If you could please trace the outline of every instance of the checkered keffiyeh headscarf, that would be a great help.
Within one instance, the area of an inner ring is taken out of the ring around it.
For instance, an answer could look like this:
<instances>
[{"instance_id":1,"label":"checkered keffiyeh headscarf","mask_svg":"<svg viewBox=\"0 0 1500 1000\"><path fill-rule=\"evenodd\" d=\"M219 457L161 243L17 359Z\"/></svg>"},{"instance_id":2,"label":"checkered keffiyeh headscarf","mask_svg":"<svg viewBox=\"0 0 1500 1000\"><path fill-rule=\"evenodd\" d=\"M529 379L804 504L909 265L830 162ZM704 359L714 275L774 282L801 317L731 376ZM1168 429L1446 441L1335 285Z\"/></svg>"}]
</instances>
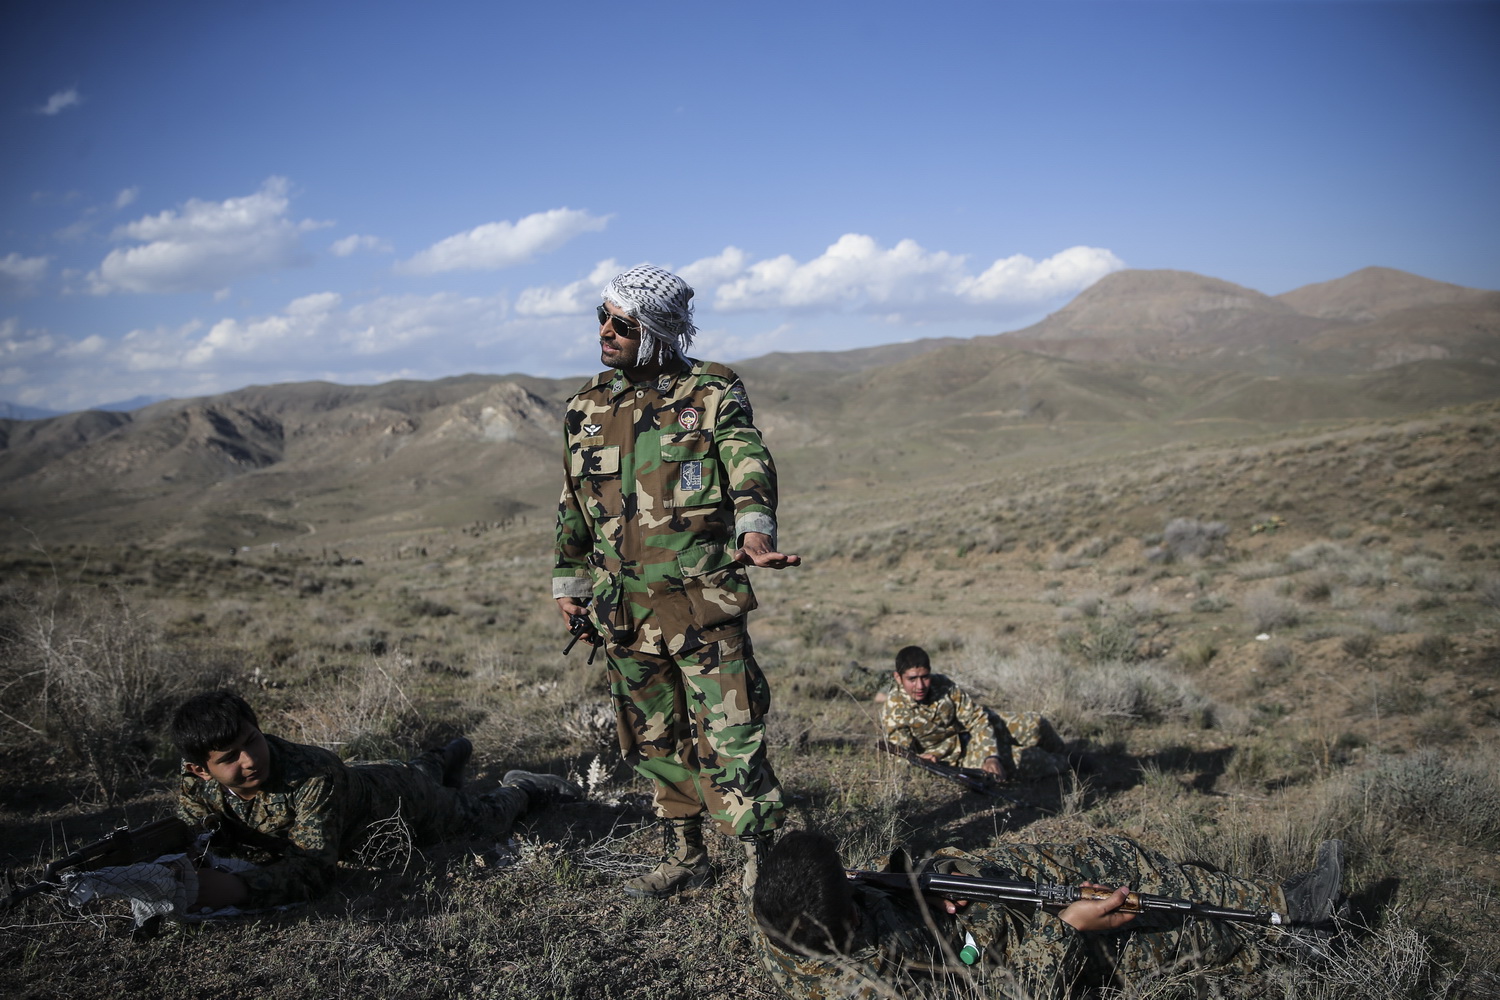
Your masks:
<instances>
[{"instance_id":1,"label":"checkered keffiyeh headscarf","mask_svg":"<svg viewBox=\"0 0 1500 1000\"><path fill-rule=\"evenodd\" d=\"M614 277L604 288L602 297L641 323L642 335L638 359L641 364L661 364L678 357L684 357L696 334L691 300L695 292L682 278L653 265L640 265Z\"/></svg>"}]
</instances>

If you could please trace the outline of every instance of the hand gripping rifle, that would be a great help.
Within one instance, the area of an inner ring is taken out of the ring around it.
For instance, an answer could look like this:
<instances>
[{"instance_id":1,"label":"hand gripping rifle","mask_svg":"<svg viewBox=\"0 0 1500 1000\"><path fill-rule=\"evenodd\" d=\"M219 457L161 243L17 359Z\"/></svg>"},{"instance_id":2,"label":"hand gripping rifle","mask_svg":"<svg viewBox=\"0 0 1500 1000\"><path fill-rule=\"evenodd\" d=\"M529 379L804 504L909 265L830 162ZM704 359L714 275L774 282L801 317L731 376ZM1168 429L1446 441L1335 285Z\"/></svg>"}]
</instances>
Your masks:
<instances>
[{"instance_id":1,"label":"hand gripping rifle","mask_svg":"<svg viewBox=\"0 0 1500 1000\"><path fill-rule=\"evenodd\" d=\"M1113 894L1111 889L996 879L936 873L904 873L845 870L848 880L891 890L903 890L955 900L1024 903L1055 910L1081 899L1103 899ZM1285 926L1292 923L1287 915L1268 910L1250 911L1228 908L1186 899L1144 893L1130 892L1120 910L1124 912L1167 912L1192 917L1253 923L1271 926Z\"/></svg>"},{"instance_id":2,"label":"hand gripping rifle","mask_svg":"<svg viewBox=\"0 0 1500 1000\"><path fill-rule=\"evenodd\" d=\"M581 638L591 646L587 663L592 664L598 651L601 639L600 635L587 613L576 613L568 616L569 631L572 638L564 648L562 652L566 656Z\"/></svg>"},{"instance_id":3,"label":"hand gripping rifle","mask_svg":"<svg viewBox=\"0 0 1500 1000\"><path fill-rule=\"evenodd\" d=\"M963 785L971 791L1022 805L1019 799L1001 792L985 772L961 768L928 760L909 750L882 739L877 745L881 751L904 760L913 765Z\"/></svg>"},{"instance_id":4,"label":"hand gripping rifle","mask_svg":"<svg viewBox=\"0 0 1500 1000\"><path fill-rule=\"evenodd\" d=\"M0 912L6 911L33 895L62 887L61 874L69 870L85 871L109 866L126 865L188 850L194 839L194 832L188 825L173 816L135 828L120 827L101 839L47 865L40 879L30 884L16 888L0 903Z\"/></svg>"}]
</instances>

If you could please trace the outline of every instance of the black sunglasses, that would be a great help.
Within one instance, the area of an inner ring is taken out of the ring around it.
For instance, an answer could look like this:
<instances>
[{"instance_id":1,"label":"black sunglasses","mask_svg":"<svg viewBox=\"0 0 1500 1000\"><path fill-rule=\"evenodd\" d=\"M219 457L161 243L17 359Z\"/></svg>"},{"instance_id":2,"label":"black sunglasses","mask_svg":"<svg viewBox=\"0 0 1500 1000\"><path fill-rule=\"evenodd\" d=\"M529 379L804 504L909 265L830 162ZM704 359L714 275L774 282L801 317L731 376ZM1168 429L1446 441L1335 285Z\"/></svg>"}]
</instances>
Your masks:
<instances>
[{"instance_id":1,"label":"black sunglasses","mask_svg":"<svg viewBox=\"0 0 1500 1000\"><path fill-rule=\"evenodd\" d=\"M639 323L609 312L604 305L600 304L597 308L598 323L601 327L608 323L612 324L615 335L632 339L639 337L641 328Z\"/></svg>"}]
</instances>

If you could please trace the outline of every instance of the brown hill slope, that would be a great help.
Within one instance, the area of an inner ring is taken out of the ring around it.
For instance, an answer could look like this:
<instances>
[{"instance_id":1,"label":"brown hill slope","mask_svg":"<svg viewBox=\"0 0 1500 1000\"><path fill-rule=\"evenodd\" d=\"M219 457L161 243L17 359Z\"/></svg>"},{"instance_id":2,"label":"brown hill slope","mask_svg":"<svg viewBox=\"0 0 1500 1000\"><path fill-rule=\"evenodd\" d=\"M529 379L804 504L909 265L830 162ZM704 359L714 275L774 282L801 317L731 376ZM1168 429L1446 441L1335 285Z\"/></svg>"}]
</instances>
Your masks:
<instances>
[{"instance_id":1,"label":"brown hill slope","mask_svg":"<svg viewBox=\"0 0 1500 1000\"><path fill-rule=\"evenodd\" d=\"M1219 340L1252 318L1286 321L1297 317L1297 310L1263 294L1231 283L1187 272L1125 270L1105 276L1056 313L1018 335L1041 341L1087 338L1128 339L1182 338L1199 344Z\"/></svg>"},{"instance_id":2,"label":"brown hill slope","mask_svg":"<svg viewBox=\"0 0 1500 1000\"><path fill-rule=\"evenodd\" d=\"M1278 374L1302 372L1324 375L1349 374L1424 359L1470 360L1493 364L1500 355L1500 293L1463 288L1384 268L1368 268L1336 281L1310 286L1273 298L1215 279L1175 271L1124 271L1109 275L1078 296L1072 303L1033 326L1006 336L1015 347L1089 362L1139 363Z\"/></svg>"},{"instance_id":3,"label":"brown hill slope","mask_svg":"<svg viewBox=\"0 0 1500 1000\"><path fill-rule=\"evenodd\" d=\"M1416 307L1462 304L1474 304L1496 293L1435 281L1391 268L1369 267L1332 281L1308 285L1277 296L1277 300L1308 316L1361 321L1375 319Z\"/></svg>"},{"instance_id":4,"label":"brown hill slope","mask_svg":"<svg viewBox=\"0 0 1500 1000\"><path fill-rule=\"evenodd\" d=\"M12 425L0 457L0 511L27 524L46 524L72 538L99 532L140 540L167 538L216 546L300 534L342 525L355 534L362 524L455 523L504 519L529 506L549 505L554 487L543 472L552 468L560 405L513 382L482 375L429 383L410 382L371 387L346 387L315 383L250 388L205 399L160 403L134 414L78 415Z\"/></svg>"}]
</instances>

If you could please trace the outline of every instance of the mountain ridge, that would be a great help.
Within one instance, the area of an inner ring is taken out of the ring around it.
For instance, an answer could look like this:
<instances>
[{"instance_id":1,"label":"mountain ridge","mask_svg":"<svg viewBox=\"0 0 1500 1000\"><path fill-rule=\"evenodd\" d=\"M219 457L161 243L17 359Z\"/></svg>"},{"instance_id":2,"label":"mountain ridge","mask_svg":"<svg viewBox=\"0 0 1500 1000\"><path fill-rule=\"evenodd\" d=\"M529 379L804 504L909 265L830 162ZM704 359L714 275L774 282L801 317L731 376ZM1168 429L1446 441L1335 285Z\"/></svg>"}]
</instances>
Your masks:
<instances>
[{"instance_id":1,"label":"mountain ridge","mask_svg":"<svg viewBox=\"0 0 1500 1000\"><path fill-rule=\"evenodd\" d=\"M1054 449L1107 447L1139 428L1156 440L1213 427L1275 427L1295 422L1385 418L1500 397L1500 292L1465 289L1387 269L1369 269L1275 297L1185 271L1120 271L1027 330L962 340L936 339L841 352L777 355L735 363L747 377L758 420L780 461L802 481L853 483L878 474L941 483L948 462L974 466ZM350 387L320 381L249 387L206 397L158 402L129 413L86 411L35 421L0 420L0 514L78 538L95 531L123 532L131 538L209 545L318 532L400 531L548 514L555 499L561 407L580 380L469 373L437 380Z\"/></svg>"}]
</instances>

